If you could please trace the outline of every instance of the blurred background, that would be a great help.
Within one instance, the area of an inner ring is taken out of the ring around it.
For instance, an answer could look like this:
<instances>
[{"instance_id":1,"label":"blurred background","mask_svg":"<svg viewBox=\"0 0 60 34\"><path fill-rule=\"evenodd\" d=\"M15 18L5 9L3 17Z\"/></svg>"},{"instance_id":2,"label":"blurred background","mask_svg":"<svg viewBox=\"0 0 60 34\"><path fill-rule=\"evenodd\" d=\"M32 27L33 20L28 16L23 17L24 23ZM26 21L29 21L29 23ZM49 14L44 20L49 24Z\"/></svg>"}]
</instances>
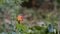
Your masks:
<instances>
[{"instance_id":1,"label":"blurred background","mask_svg":"<svg viewBox=\"0 0 60 34\"><path fill-rule=\"evenodd\" d=\"M47 34L46 32L46 30L48 27L49 24L52 24L54 27L56 31L57 32L59 33L60 27L59 26L60 26L60 22L59 21L60 21L60 0L0 0L0 32L1 34L5 34L6 33L6 34L17 34L17 32L18 32L18 34L20 33L20 34L37 34L38 33L38 34L45 34L45 33ZM18 26L15 25L18 23L17 18L19 15L22 15L23 16L23 21L21 21L21 26L18 25ZM18 27L21 31L18 31ZM24 29L23 26L25 27L25 31ZM50 34L49 32L48 34ZM23 29L21 30L21 29ZM57 34L55 33L55 34ZM20 28L19 27L20 27ZM17 29L16 28L17 28ZM17 31L16 30L17 30ZM23 31L22 31L23 30ZM27 31L28 31L28 32Z\"/></svg>"}]
</instances>

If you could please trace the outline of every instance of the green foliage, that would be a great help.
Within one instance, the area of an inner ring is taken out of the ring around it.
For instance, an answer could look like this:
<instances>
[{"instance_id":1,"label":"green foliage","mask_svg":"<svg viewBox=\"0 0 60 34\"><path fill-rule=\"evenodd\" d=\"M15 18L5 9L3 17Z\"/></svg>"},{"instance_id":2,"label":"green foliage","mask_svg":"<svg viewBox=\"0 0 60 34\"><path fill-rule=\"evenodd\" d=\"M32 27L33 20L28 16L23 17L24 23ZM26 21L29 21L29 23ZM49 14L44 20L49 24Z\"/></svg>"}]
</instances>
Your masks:
<instances>
[{"instance_id":1,"label":"green foliage","mask_svg":"<svg viewBox=\"0 0 60 34\"><path fill-rule=\"evenodd\" d=\"M39 26L35 26L33 27L37 30L42 30L44 28Z\"/></svg>"},{"instance_id":2,"label":"green foliage","mask_svg":"<svg viewBox=\"0 0 60 34\"><path fill-rule=\"evenodd\" d=\"M36 2L40 5L43 5L41 4L45 1L43 0L36 0L39 2Z\"/></svg>"},{"instance_id":3,"label":"green foliage","mask_svg":"<svg viewBox=\"0 0 60 34\"><path fill-rule=\"evenodd\" d=\"M58 3L60 3L60 0L57 0Z\"/></svg>"},{"instance_id":4,"label":"green foliage","mask_svg":"<svg viewBox=\"0 0 60 34\"><path fill-rule=\"evenodd\" d=\"M24 25L18 24L17 25L18 30L19 29L26 30L26 27L22 26Z\"/></svg>"},{"instance_id":5,"label":"green foliage","mask_svg":"<svg viewBox=\"0 0 60 34\"><path fill-rule=\"evenodd\" d=\"M0 33L4 32L4 29L2 28L0 28Z\"/></svg>"}]
</instances>

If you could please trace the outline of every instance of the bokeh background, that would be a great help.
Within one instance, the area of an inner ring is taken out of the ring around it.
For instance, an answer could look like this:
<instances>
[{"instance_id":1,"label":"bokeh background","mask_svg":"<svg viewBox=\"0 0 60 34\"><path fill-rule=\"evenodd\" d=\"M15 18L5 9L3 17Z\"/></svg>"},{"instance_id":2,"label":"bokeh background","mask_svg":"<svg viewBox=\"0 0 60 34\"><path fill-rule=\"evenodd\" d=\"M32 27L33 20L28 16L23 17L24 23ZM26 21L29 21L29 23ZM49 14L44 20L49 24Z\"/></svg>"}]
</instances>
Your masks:
<instances>
[{"instance_id":1,"label":"bokeh background","mask_svg":"<svg viewBox=\"0 0 60 34\"><path fill-rule=\"evenodd\" d=\"M60 24L59 21L60 21L60 0L0 0L0 32L2 34L4 33L4 34L11 34L12 33L12 34L16 34L16 33L19 34L20 33L20 34L37 34L38 33L38 34L45 34L46 33L46 30L49 24L52 24L56 30L57 31L60 30L60 27L59 27L60 25L59 25ZM16 26L17 23L19 23L17 22L17 18L19 15L23 15L24 18L23 18L23 21L21 21L21 25L20 28L19 28L19 26ZM20 29L22 29L22 30L18 31L18 29L16 29L16 27ZM31 29L33 29L31 30ZM16 31L17 30L17 31ZM22 31L23 30L23 31Z\"/></svg>"}]
</instances>

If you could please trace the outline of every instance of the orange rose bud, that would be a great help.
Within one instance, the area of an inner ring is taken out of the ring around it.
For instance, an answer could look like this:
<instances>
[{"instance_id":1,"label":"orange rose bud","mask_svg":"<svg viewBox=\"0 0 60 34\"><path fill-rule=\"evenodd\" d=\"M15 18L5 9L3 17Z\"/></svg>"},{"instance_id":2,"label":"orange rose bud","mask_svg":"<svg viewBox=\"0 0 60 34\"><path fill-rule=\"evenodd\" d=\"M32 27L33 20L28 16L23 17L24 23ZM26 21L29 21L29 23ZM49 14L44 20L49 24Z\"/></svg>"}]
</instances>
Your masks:
<instances>
[{"instance_id":1,"label":"orange rose bud","mask_svg":"<svg viewBox=\"0 0 60 34\"><path fill-rule=\"evenodd\" d=\"M18 21L22 21L23 20L23 16L18 16Z\"/></svg>"}]
</instances>

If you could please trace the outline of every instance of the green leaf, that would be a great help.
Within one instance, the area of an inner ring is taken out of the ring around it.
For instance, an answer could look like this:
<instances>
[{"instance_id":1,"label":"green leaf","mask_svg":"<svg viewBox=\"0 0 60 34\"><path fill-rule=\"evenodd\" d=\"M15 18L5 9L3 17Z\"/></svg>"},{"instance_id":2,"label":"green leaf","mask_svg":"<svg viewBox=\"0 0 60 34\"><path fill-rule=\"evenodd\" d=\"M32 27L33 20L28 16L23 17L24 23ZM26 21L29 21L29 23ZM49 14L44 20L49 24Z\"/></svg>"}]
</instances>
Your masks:
<instances>
[{"instance_id":1,"label":"green leaf","mask_svg":"<svg viewBox=\"0 0 60 34\"><path fill-rule=\"evenodd\" d=\"M26 29L26 27L25 26L21 24L17 24L17 28L20 29L22 29L24 32Z\"/></svg>"},{"instance_id":2,"label":"green leaf","mask_svg":"<svg viewBox=\"0 0 60 34\"><path fill-rule=\"evenodd\" d=\"M37 30L42 30L44 28L39 26L35 26L33 27Z\"/></svg>"}]
</instances>

